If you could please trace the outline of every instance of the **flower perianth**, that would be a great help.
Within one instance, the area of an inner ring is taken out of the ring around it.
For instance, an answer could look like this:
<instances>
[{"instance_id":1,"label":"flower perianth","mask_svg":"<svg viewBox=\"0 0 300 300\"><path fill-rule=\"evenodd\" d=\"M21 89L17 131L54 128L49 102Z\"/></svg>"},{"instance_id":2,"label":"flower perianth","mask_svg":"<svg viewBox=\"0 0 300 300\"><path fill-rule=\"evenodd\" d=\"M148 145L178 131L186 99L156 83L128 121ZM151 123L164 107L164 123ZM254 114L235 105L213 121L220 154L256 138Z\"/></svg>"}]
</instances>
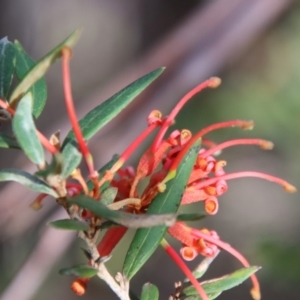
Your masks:
<instances>
[{"instance_id":1,"label":"flower perianth","mask_svg":"<svg viewBox=\"0 0 300 300\"><path fill-rule=\"evenodd\" d=\"M99 254L101 257L110 255L112 251L126 233L128 228L120 226L119 227L115 227L109 228L102 239L97 247Z\"/></svg>"},{"instance_id":2,"label":"flower perianth","mask_svg":"<svg viewBox=\"0 0 300 300\"><path fill-rule=\"evenodd\" d=\"M71 49L67 47L62 49L62 63L63 81L65 98L66 106L70 121L77 141L81 152L86 162L89 171L90 179L94 182L96 182L98 178L98 173L94 168L93 159L91 154L83 137L81 129L79 125L75 110L74 105L71 89L71 83L70 76L69 63L71 55Z\"/></svg>"},{"instance_id":3,"label":"flower perianth","mask_svg":"<svg viewBox=\"0 0 300 300\"><path fill-rule=\"evenodd\" d=\"M170 256L180 268L193 285L203 300L209 300L209 299L206 293L191 271L177 253L167 242L164 238L161 242L161 245Z\"/></svg>"},{"instance_id":4,"label":"flower perianth","mask_svg":"<svg viewBox=\"0 0 300 300\"><path fill-rule=\"evenodd\" d=\"M221 79L217 77L212 77L194 88L183 97L174 108L164 122L151 147L151 151L154 152L156 151L164 136L167 130L174 120L176 116L178 113L187 102L189 100L196 94L202 90L206 88L214 88L218 87L221 83Z\"/></svg>"}]
</instances>

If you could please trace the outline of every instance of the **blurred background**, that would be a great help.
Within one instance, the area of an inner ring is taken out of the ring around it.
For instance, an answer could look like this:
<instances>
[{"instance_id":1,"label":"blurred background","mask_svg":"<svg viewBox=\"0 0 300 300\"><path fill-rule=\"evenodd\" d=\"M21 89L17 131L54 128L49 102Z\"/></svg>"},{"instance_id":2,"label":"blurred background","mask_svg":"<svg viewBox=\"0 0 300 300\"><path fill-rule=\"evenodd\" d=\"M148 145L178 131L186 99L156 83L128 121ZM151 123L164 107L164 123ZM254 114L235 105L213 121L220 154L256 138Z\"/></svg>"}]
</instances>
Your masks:
<instances>
[{"instance_id":1,"label":"blurred background","mask_svg":"<svg viewBox=\"0 0 300 300\"><path fill-rule=\"evenodd\" d=\"M78 27L84 30L74 50L72 61L72 73L73 89L78 115L82 115L134 80L160 66L167 66L166 71L128 108L115 120L106 126L89 144L99 168L115 153L120 153L145 125L148 113L153 109L161 109L166 115L175 103L191 88L212 75L222 77L223 83L217 90L208 90L195 97L182 111L177 120L178 128L188 128L195 132L209 124L231 119L255 120L256 126L251 133L229 128L210 135L217 143L236 137L256 137L272 140L275 144L274 150L268 152L252 147L238 147L225 150L221 157L227 161L226 171L255 170L284 178L299 188L300 167L299 145L300 111L300 2L290 0L202 0L171 1L147 0L84 0L45 1L39 0L0 0L0 37L8 36L11 41L18 39L33 58L39 59ZM263 299L300 299L300 214L299 194L287 194L281 188L269 182L248 178L229 182L229 190L220 200L220 209L217 215L200 222L197 226L216 230L222 238L245 255L253 265L262 265L263 269L257 273L261 283ZM50 198L38 213L28 207L37 195L16 184L0 184L0 298L4 300L78 299L69 289L72 278L58 275L58 269L86 262L81 250L82 244L72 233L59 231L48 227L46 222L67 216ZM132 289L139 294L142 284L148 281L158 285L161 299L166 299L174 291L173 282L183 279L183 274L162 250L158 249L156 253L133 280ZM48 137L59 128L63 137L68 132L69 125L63 103L60 65L58 61L47 74L48 100L46 109L37 122L38 126ZM226 253L220 253L205 277L221 276L242 266ZM0 168L17 166L29 171L35 170L25 157L14 151L0 150ZM92 279L84 299L117 299L107 287L97 279ZM112 273L119 271L133 232L120 243L108 265ZM249 299L250 281L238 287L222 294L219 299ZM192 210L202 210L201 205L193 205Z\"/></svg>"}]
</instances>

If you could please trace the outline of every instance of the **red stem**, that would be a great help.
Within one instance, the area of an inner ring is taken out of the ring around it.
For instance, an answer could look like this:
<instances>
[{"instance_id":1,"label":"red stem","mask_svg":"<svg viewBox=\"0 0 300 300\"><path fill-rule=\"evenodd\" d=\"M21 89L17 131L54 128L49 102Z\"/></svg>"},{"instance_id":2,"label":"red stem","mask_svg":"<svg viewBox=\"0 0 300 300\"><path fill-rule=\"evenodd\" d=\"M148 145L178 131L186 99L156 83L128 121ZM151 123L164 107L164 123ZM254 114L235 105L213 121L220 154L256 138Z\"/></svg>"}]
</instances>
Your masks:
<instances>
[{"instance_id":1,"label":"red stem","mask_svg":"<svg viewBox=\"0 0 300 300\"><path fill-rule=\"evenodd\" d=\"M87 167L89 171L90 178L94 178L97 177L96 172L94 168L92 155L91 155L89 150L84 140L81 129L79 125L78 119L75 112L74 103L71 90L71 85L70 72L69 63L71 54L71 50L67 47L62 50L62 66L63 80L65 99L66 106L70 121L77 141L79 145L80 150L86 162Z\"/></svg>"}]
</instances>

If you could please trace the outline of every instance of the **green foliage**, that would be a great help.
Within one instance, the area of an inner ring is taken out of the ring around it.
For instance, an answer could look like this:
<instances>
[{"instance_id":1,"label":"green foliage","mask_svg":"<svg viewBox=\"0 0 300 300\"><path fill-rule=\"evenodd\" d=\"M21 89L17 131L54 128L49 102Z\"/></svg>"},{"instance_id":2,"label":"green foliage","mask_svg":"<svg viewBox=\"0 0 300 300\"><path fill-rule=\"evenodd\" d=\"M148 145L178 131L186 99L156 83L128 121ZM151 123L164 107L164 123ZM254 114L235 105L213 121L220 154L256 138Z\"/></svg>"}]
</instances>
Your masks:
<instances>
[{"instance_id":1,"label":"green foliage","mask_svg":"<svg viewBox=\"0 0 300 300\"><path fill-rule=\"evenodd\" d=\"M82 278L89 278L95 276L98 272L98 270L90 266L86 265L80 265L72 267L61 269L59 272L59 274L64 275L71 275L76 276Z\"/></svg>"},{"instance_id":2,"label":"green foliage","mask_svg":"<svg viewBox=\"0 0 300 300\"><path fill-rule=\"evenodd\" d=\"M43 77L48 69L61 55L61 50L65 47L71 48L76 42L81 31L77 30L66 39L59 45L31 67L23 77L12 93L9 100L11 106L16 107L18 102L21 98L37 81ZM40 84L40 85L35 86L35 90L36 102L34 102L34 106L35 115L38 116L42 110L44 106L45 102L45 98L38 98L45 93L44 89L45 89L44 85ZM22 50L18 42L16 45L20 54L19 59L22 60L23 58L23 65L30 65L31 64L30 60ZM25 69L19 70L19 74L22 74Z\"/></svg>"},{"instance_id":3,"label":"green foliage","mask_svg":"<svg viewBox=\"0 0 300 300\"><path fill-rule=\"evenodd\" d=\"M123 89L101 104L96 107L84 116L79 122L81 128L85 139L88 140L95 134L105 125L115 117L125 108L152 82L163 72L164 68L160 68L138 79ZM68 134L64 143L64 146L71 141L74 140L74 134L72 129Z\"/></svg>"},{"instance_id":4,"label":"green foliage","mask_svg":"<svg viewBox=\"0 0 300 300\"><path fill-rule=\"evenodd\" d=\"M216 294L232 288L242 283L243 282L260 269L260 267L255 266L251 266L251 267L240 269L230 274L223 276L223 277L210 280L203 282L201 282L201 285L207 294ZM186 296L197 295L197 292L193 286L191 286L184 289L183 289L182 293ZM196 299L201 299L198 295Z\"/></svg>"},{"instance_id":5,"label":"green foliage","mask_svg":"<svg viewBox=\"0 0 300 300\"><path fill-rule=\"evenodd\" d=\"M4 133L1 133L0 131L0 148L11 148L20 149L20 147L18 143L16 142L15 138L12 137Z\"/></svg>"},{"instance_id":6,"label":"green foliage","mask_svg":"<svg viewBox=\"0 0 300 300\"><path fill-rule=\"evenodd\" d=\"M141 296L141 300L158 300L159 298L159 293L158 288L154 285L150 283L145 283L143 286Z\"/></svg>"},{"instance_id":7,"label":"green foliage","mask_svg":"<svg viewBox=\"0 0 300 300\"><path fill-rule=\"evenodd\" d=\"M8 93L13 77L14 70L15 66L15 49L13 44L5 37L6 38L1 39L0 42L0 98L3 99L7 99Z\"/></svg>"},{"instance_id":8,"label":"green foliage","mask_svg":"<svg viewBox=\"0 0 300 300\"><path fill-rule=\"evenodd\" d=\"M55 221L49 223L50 226L55 228L57 229L70 230L81 231L79 230L86 231L90 228L89 227L88 224L74 219L63 219Z\"/></svg>"},{"instance_id":9,"label":"green foliage","mask_svg":"<svg viewBox=\"0 0 300 300\"><path fill-rule=\"evenodd\" d=\"M35 126L32 116L32 104L33 100L32 98L32 94L29 92L21 99L16 111L15 115L13 119L12 125L14 133L22 149L29 159L34 163L41 166L45 164L44 150L39 140Z\"/></svg>"},{"instance_id":10,"label":"green foliage","mask_svg":"<svg viewBox=\"0 0 300 300\"><path fill-rule=\"evenodd\" d=\"M63 178L67 178L79 165L82 159L82 155L77 148L73 143L68 143L64 148L62 152L63 160L63 167L61 175Z\"/></svg>"},{"instance_id":11,"label":"green foliage","mask_svg":"<svg viewBox=\"0 0 300 300\"><path fill-rule=\"evenodd\" d=\"M161 212L157 212L160 214L147 214L137 215L133 214L110 209L105 205L88 196L80 195L68 199L68 203L77 205L92 212L97 216L114 222L129 228L146 228L150 227L157 226L164 224L167 226L173 225L176 220L176 214L172 213L168 213L162 214Z\"/></svg>"},{"instance_id":12,"label":"green foliage","mask_svg":"<svg viewBox=\"0 0 300 300\"><path fill-rule=\"evenodd\" d=\"M37 118L41 113L46 103L47 95L47 90L46 81L44 77L42 77L33 84L32 84L28 90L31 92L33 99L33 115ZM17 41L15 41L14 44L16 51L16 65L15 72L19 80L22 81L27 75L28 71L32 69L37 63L26 53L21 44Z\"/></svg>"},{"instance_id":13,"label":"green foliage","mask_svg":"<svg viewBox=\"0 0 300 300\"><path fill-rule=\"evenodd\" d=\"M175 213L178 209L185 187L200 148L201 144L199 140L187 153L178 168L177 173L175 178L166 184L167 186L165 192L158 194L152 202L147 210L147 214L171 213ZM150 257L159 245L166 232L167 228L166 226L157 226L159 227L152 228L138 229L132 241L124 261L123 272L128 279L131 279Z\"/></svg>"},{"instance_id":14,"label":"green foliage","mask_svg":"<svg viewBox=\"0 0 300 300\"><path fill-rule=\"evenodd\" d=\"M46 183L40 179L24 171L16 169L4 169L0 171L0 181L14 181L19 183L27 187L28 188L38 192L47 194L52 196L56 198L58 197L57 193Z\"/></svg>"}]
</instances>

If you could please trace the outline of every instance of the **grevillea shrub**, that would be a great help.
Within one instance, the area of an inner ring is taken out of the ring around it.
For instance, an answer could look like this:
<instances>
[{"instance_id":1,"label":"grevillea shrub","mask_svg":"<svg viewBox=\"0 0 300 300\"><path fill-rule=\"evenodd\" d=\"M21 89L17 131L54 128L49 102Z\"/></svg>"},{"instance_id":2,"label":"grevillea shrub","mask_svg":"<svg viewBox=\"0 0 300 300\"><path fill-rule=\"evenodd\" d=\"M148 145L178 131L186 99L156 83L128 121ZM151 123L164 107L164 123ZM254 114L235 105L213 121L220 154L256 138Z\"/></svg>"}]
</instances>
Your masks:
<instances>
[{"instance_id":1,"label":"grevillea shrub","mask_svg":"<svg viewBox=\"0 0 300 300\"><path fill-rule=\"evenodd\" d=\"M120 299L159 299L159 292L156 286L145 282L141 296L136 296L130 289L130 281L160 245L188 278L183 283L177 282L170 299L215 299L224 291L234 287L250 277L253 285L251 291L252 299L261 299L259 284L255 274L260 267L251 265L239 252L228 244L212 229L190 227L184 222L191 221L218 214L218 198L227 191L227 180L245 177L258 177L279 184L288 192L295 192L296 188L287 182L274 176L254 171L245 171L234 173L225 173L226 161L217 158L220 150L237 145L252 145L271 150L273 143L259 139L236 139L217 144L205 137L208 133L222 128L237 127L247 130L253 128L253 121L233 120L212 124L193 135L188 129L174 129L170 134L166 134L183 106L197 93L206 88L216 88L222 81L217 77L210 78L186 94L166 117L158 109L149 113L144 131L119 155L115 156L97 171L86 142L125 107L164 71L161 67L138 79L110 98L96 107L80 120L77 119L72 98L69 64L72 48L79 35L78 30L36 63L27 54L18 41L11 43L5 38L0 41L0 94L1 120L11 123L12 135L0 133L0 147L9 149L16 148L23 152L38 168L34 175L18 169L4 169L0 171L0 181L16 181L39 194L30 206L34 209L39 209L45 197L51 196L68 214L69 218L52 222L50 225L58 229L73 230L85 243L86 264L59 270L60 274L76 276L70 288L79 296L86 292L90 278L96 276L105 281ZM52 63L61 57L65 103L72 128L63 141L56 134L47 139L35 126L35 121L42 112L46 102L46 84L43 76ZM242 268L220 278L204 281L200 279L220 251L227 251L240 261ZM113 250L129 229L134 227L136 231L128 250L123 265L114 277L104 265L108 259L114 259ZM136 166L128 165L127 160L152 132L157 132L150 146L140 158ZM185 214L180 212L181 206L200 201L199 213ZM178 252L164 240L167 234L180 241L181 247ZM200 258L204 257L195 270L191 271L184 262ZM85 163L89 178L84 178L78 166L82 159ZM51 154L51 161L45 161L45 151ZM17 83L12 86L12 80L15 76ZM99 233L106 231L100 240Z\"/></svg>"}]
</instances>

